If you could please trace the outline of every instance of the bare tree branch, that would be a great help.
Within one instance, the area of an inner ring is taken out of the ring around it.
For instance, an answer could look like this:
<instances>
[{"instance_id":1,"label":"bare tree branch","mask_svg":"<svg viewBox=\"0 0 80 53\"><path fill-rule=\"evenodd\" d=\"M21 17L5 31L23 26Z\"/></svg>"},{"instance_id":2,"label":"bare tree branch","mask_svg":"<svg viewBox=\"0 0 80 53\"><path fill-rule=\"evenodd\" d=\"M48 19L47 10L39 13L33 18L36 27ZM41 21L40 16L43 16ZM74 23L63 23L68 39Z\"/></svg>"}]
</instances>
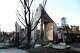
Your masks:
<instances>
[{"instance_id":1,"label":"bare tree branch","mask_svg":"<svg viewBox=\"0 0 80 53\"><path fill-rule=\"evenodd\" d=\"M33 31L37 26L39 22L40 18L39 18L37 22L36 23L36 24L32 30L30 31Z\"/></svg>"},{"instance_id":2,"label":"bare tree branch","mask_svg":"<svg viewBox=\"0 0 80 53\"><path fill-rule=\"evenodd\" d=\"M25 21L26 27L28 25L26 15L28 12L26 14L26 9L27 5L26 0L23 1L21 0L20 1L23 6L24 10L24 14L25 20L18 11L17 9L18 15ZM20 20L19 18L18 18L20 22L24 25Z\"/></svg>"},{"instance_id":3,"label":"bare tree branch","mask_svg":"<svg viewBox=\"0 0 80 53\"><path fill-rule=\"evenodd\" d=\"M47 0L45 0L44 7L45 8Z\"/></svg>"},{"instance_id":4,"label":"bare tree branch","mask_svg":"<svg viewBox=\"0 0 80 53\"><path fill-rule=\"evenodd\" d=\"M27 0L27 4L29 7L29 0Z\"/></svg>"},{"instance_id":5,"label":"bare tree branch","mask_svg":"<svg viewBox=\"0 0 80 53\"><path fill-rule=\"evenodd\" d=\"M23 4L22 0L20 0L21 4L22 4L23 8L25 8L24 3Z\"/></svg>"},{"instance_id":6,"label":"bare tree branch","mask_svg":"<svg viewBox=\"0 0 80 53\"><path fill-rule=\"evenodd\" d=\"M24 27L26 27L21 21L19 17L17 15L16 13L16 15L18 19Z\"/></svg>"},{"instance_id":7,"label":"bare tree branch","mask_svg":"<svg viewBox=\"0 0 80 53\"><path fill-rule=\"evenodd\" d=\"M26 10L25 8L24 14L26 26L28 26L26 15Z\"/></svg>"},{"instance_id":8,"label":"bare tree branch","mask_svg":"<svg viewBox=\"0 0 80 53\"><path fill-rule=\"evenodd\" d=\"M27 6L26 0L24 0L24 5Z\"/></svg>"},{"instance_id":9,"label":"bare tree branch","mask_svg":"<svg viewBox=\"0 0 80 53\"><path fill-rule=\"evenodd\" d=\"M31 7L33 0L32 0L29 7Z\"/></svg>"},{"instance_id":10,"label":"bare tree branch","mask_svg":"<svg viewBox=\"0 0 80 53\"><path fill-rule=\"evenodd\" d=\"M45 8L47 0L43 0L43 8Z\"/></svg>"},{"instance_id":11,"label":"bare tree branch","mask_svg":"<svg viewBox=\"0 0 80 53\"><path fill-rule=\"evenodd\" d=\"M31 24L33 25L33 20L34 22L33 16L34 12L32 12Z\"/></svg>"},{"instance_id":12,"label":"bare tree branch","mask_svg":"<svg viewBox=\"0 0 80 53\"><path fill-rule=\"evenodd\" d=\"M17 9L18 16L19 15L25 22L25 20L21 15Z\"/></svg>"},{"instance_id":13,"label":"bare tree branch","mask_svg":"<svg viewBox=\"0 0 80 53\"><path fill-rule=\"evenodd\" d=\"M26 2L26 0L24 0L24 4L25 6L24 10L24 14L26 26L28 26L26 15L28 12L27 13L26 10L26 6L28 8L28 6ZM27 10L28 11L30 10Z\"/></svg>"},{"instance_id":14,"label":"bare tree branch","mask_svg":"<svg viewBox=\"0 0 80 53\"><path fill-rule=\"evenodd\" d=\"M24 4L22 1L23 0L20 0L20 1L23 6L25 10L27 6L27 8L30 8L31 7L33 0L31 2L29 7L27 5L26 0L24 0ZM28 11L28 9L26 13L27 15ZM26 7L24 5L25 3Z\"/></svg>"},{"instance_id":15,"label":"bare tree branch","mask_svg":"<svg viewBox=\"0 0 80 53\"><path fill-rule=\"evenodd\" d=\"M32 0L29 7L31 7L33 0ZM28 12L27 10L26 15Z\"/></svg>"}]
</instances>

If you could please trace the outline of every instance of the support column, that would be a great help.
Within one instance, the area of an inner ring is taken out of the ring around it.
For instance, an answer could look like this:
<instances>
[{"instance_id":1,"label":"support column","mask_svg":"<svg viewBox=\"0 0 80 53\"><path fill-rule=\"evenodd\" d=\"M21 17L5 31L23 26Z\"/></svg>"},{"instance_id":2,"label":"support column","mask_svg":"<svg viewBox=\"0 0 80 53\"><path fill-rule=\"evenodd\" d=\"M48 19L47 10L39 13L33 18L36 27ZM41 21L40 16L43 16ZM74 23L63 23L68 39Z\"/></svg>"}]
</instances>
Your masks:
<instances>
[{"instance_id":1,"label":"support column","mask_svg":"<svg viewBox=\"0 0 80 53\"><path fill-rule=\"evenodd\" d=\"M47 23L44 23L44 39L46 42L48 38L47 37Z\"/></svg>"},{"instance_id":2,"label":"support column","mask_svg":"<svg viewBox=\"0 0 80 53\"><path fill-rule=\"evenodd\" d=\"M40 32L41 36L40 39L43 40L44 33L43 30L43 22L41 18L41 25Z\"/></svg>"}]
</instances>

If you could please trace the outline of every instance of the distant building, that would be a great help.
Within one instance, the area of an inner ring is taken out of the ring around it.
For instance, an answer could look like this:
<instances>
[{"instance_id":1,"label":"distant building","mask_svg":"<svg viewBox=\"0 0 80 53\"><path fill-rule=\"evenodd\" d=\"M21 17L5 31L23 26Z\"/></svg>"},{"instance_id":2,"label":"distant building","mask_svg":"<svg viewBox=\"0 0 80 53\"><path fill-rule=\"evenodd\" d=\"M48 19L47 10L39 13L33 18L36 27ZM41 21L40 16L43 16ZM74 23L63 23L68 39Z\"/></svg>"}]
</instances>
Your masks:
<instances>
[{"instance_id":1,"label":"distant building","mask_svg":"<svg viewBox=\"0 0 80 53\"><path fill-rule=\"evenodd\" d=\"M78 30L79 32L79 26L71 26L71 31L77 32Z\"/></svg>"}]
</instances>

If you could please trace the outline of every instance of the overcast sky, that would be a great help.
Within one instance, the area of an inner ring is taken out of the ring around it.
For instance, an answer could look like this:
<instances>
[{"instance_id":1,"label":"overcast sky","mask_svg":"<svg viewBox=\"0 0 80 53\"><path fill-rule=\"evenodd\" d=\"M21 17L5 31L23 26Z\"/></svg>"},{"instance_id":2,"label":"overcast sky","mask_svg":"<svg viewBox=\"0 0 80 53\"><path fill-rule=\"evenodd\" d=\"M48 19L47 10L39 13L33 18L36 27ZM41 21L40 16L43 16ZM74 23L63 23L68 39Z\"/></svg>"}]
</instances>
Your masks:
<instances>
[{"instance_id":1,"label":"overcast sky","mask_svg":"<svg viewBox=\"0 0 80 53\"><path fill-rule=\"evenodd\" d=\"M67 19L67 23L70 25L80 25L80 20L79 22L80 18L80 0L47 0L47 3L45 9L46 11L49 15L56 23L60 23L62 17L66 17ZM20 6L19 2L18 4L19 0L1 0L0 3L0 27L2 31L7 31L8 32L16 30L15 29L15 25L14 24L16 20L18 21L16 17L16 9L21 9L17 7L21 7ZM38 6L39 3L42 3L42 0L34 0L33 5L32 3L31 11L35 11L35 10Z\"/></svg>"}]
</instances>

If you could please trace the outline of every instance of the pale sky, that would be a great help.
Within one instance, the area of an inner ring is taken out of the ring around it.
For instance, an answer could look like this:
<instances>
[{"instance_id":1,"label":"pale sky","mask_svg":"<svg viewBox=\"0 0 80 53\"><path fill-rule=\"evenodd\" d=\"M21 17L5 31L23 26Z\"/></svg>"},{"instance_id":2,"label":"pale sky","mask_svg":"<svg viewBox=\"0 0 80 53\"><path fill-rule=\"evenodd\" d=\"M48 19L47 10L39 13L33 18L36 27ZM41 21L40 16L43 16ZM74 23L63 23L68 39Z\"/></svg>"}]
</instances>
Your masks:
<instances>
[{"instance_id":1,"label":"pale sky","mask_svg":"<svg viewBox=\"0 0 80 53\"><path fill-rule=\"evenodd\" d=\"M68 18L67 19L67 23L70 25L80 25L79 21L80 23L79 19L80 21L80 0L49 0L47 1L46 10L50 16L55 22L59 23L61 18L64 17Z\"/></svg>"},{"instance_id":2,"label":"pale sky","mask_svg":"<svg viewBox=\"0 0 80 53\"><path fill-rule=\"evenodd\" d=\"M80 20L79 22L80 18L80 0L47 0L47 3L45 9L46 11L49 15L56 23L60 23L62 17L66 17L67 19L67 23L70 25L79 25L80 27L80 22L79 24ZM1 0L0 3L0 25L1 31L7 31L8 32L16 30L15 29L15 24L13 24L17 21L16 20L18 21L16 17L16 9L20 9L21 8L18 8L22 6L17 2L20 0ZM33 5L32 3L31 11L35 11L35 10L38 6L39 3L42 3L42 0L34 0Z\"/></svg>"}]
</instances>

